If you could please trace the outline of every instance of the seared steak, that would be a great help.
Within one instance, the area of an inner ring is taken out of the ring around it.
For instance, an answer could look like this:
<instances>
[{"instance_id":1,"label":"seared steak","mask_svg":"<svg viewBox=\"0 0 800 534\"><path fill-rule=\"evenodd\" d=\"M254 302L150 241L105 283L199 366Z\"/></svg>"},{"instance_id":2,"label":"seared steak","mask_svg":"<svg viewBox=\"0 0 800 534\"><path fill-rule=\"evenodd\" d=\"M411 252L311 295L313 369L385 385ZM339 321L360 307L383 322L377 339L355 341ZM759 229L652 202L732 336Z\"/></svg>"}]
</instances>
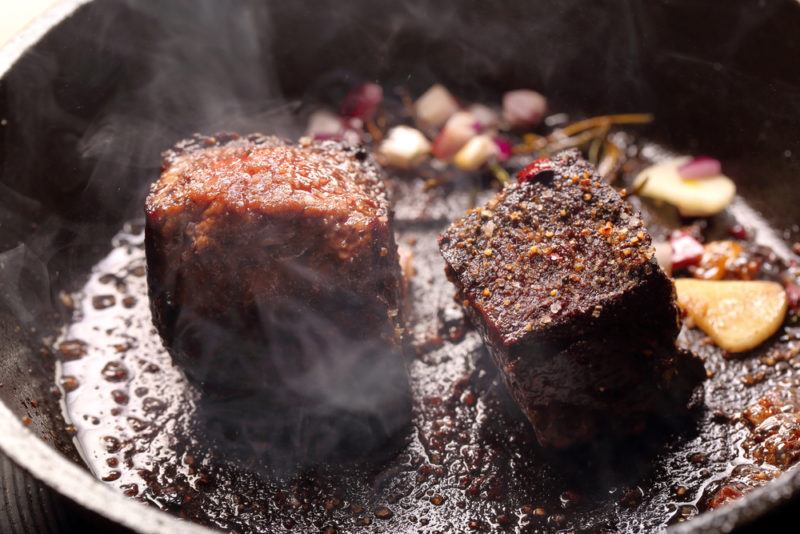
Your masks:
<instances>
[{"instance_id":1,"label":"seared steak","mask_svg":"<svg viewBox=\"0 0 800 534\"><path fill-rule=\"evenodd\" d=\"M390 418L404 420L409 409L407 376L400 348L401 324L399 315L400 271L388 201L378 168L363 150L332 142L289 144L280 139L256 134L248 136L197 137L182 142L165 154L161 176L146 199L146 244L149 288L154 321L172 356L189 378L209 394L229 396L268 391L276 401L290 407L315 406L352 413L394 411Z\"/></svg>"},{"instance_id":2,"label":"seared steak","mask_svg":"<svg viewBox=\"0 0 800 534\"><path fill-rule=\"evenodd\" d=\"M694 388L704 375L702 364L691 355L676 350L675 340L681 326L672 282L656 263L650 238L639 215L574 150L537 163L520 172L520 183L509 185L491 201L452 224L440 238L440 248L446 263L446 271L473 323L479 329L511 393L533 425L541 445L559 448L590 440L600 433L628 434L640 430L648 414L685 407Z\"/></svg>"}]
</instances>

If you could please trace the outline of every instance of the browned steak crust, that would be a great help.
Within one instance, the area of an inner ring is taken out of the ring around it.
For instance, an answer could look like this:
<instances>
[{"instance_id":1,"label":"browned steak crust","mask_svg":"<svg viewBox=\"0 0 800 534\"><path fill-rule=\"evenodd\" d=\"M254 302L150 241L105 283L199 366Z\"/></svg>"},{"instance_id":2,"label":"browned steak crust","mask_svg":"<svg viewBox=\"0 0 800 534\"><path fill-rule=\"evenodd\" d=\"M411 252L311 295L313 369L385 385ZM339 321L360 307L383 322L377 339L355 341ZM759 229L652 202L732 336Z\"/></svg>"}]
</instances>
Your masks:
<instances>
[{"instance_id":1,"label":"browned steak crust","mask_svg":"<svg viewBox=\"0 0 800 534\"><path fill-rule=\"evenodd\" d=\"M407 377L400 349L400 271L388 200L378 168L363 150L331 142L289 144L277 138L255 134L248 136L197 137L182 142L165 154L161 176L146 199L146 242L149 288L154 321L174 359L191 379L208 393L240 395L267 390L291 404L328 405L350 412L382 411L384 403L402 419L409 406Z\"/></svg>"},{"instance_id":2,"label":"browned steak crust","mask_svg":"<svg viewBox=\"0 0 800 534\"><path fill-rule=\"evenodd\" d=\"M656 263L650 238L640 217L574 150L553 157L553 171L526 182L509 185L490 202L452 224L439 240L448 275L474 324L478 327L513 397L533 424L540 442L545 446L564 447L591 439L599 433L629 433L641 428L646 414L685 406L693 389L702 376L702 365L692 356L675 350L675 340L681 326L672 283Z\"/></svg>"}]
</instances>

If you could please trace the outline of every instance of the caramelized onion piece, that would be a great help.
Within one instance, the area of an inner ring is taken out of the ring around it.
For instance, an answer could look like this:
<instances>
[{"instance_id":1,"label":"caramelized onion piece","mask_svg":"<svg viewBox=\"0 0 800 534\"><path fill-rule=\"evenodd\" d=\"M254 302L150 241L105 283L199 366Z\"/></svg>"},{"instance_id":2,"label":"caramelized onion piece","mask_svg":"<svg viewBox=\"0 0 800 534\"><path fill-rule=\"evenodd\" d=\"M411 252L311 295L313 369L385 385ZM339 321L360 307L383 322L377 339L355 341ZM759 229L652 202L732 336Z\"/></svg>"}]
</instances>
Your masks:
<instances>
[{"instance_id":1,"label":"caramelized onion piece","mask_svg":"<svg viewBox=\"0 0 800 534\"><path fill-rule=\"evenodd\" d=\"M705 156L696 156L689 161L678 168L678 172L683 179L697 179L717 176L721 174L721 164L718 160Z\"/></svg>"}]
</instances>

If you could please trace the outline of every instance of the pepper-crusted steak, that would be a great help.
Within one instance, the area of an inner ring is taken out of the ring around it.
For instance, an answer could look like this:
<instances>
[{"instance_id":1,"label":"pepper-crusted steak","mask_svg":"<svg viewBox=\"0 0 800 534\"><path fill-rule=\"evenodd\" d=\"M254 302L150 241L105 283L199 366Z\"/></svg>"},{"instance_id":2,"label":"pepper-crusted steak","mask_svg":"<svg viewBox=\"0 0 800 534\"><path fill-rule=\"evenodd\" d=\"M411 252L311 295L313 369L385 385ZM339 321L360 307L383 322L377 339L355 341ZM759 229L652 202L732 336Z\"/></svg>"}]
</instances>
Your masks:
<instances>
[{"instance_id":1,"label":"pepper-crusted steak","mask_svg":"<svg viewBox=\"0 0 800 534\"><path fill-rule=\"evenodd\" d=\"M590 440L600 433L628 434L641 429L647 414L684 407L703 374L702 364L691 355L677 350L674 342L681 326L672 282L657 265L651 241L639 215L574 150L537 164L543 172L530 169L520 172L521 183L509 185L491 201L451 225L439 240L448 275L474 324L479 329L511 393L533 425L541 444L559 448Z\"/></svg>"}]
</instances>

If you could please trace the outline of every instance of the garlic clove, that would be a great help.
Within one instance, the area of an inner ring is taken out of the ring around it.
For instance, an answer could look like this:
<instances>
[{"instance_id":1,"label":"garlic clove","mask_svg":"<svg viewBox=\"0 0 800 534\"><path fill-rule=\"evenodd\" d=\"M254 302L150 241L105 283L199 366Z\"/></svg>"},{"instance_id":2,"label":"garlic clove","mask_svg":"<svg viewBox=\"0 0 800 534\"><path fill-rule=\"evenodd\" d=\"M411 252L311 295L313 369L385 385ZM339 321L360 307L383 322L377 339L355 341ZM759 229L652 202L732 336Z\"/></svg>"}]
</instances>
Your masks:
<instances>
[{"instance_id":1,"label":"garlic clove","mask_svg":"<svg viewBox=\"0 0 800 534\"><path fill-rule=\"evenodd\" d=\"M778 283L766 281L729 281L682 279L676 279L675 284L679 306L719 347L730 352L741 352L753 349L773 335L782 326L787 310L787 298L783 287Z\"/></svg>"},{"instance_id":2,"label":"garlic clove","mask_svg":"<svg viewBox=\"0 0 800 534\"><path fill-rule=\"evenodd\" d=\"M478 169L491 158L496 155L496 146L491 136L484 134L472 138L458 151L453 160L454 164L464 171L473 171Z\"/></svg>"},{"instance_id":3,"label":"garlic clove","mask_svg":"<svg viewBox=\"0 0 800 534\"><path fill-rule=\"evenodd\" d=\"M648 167L639 173L634 182L634 188L641 196L663 201L675 206L681 215L689 217L704 217L714 215L724 210L732 201L736 192L736 187L731 179L723 175L712 176L695 179L683 178L679 173L679 168L690 162L691 158L684 157L670 160Z\"/></svg>"}]
</instances>

